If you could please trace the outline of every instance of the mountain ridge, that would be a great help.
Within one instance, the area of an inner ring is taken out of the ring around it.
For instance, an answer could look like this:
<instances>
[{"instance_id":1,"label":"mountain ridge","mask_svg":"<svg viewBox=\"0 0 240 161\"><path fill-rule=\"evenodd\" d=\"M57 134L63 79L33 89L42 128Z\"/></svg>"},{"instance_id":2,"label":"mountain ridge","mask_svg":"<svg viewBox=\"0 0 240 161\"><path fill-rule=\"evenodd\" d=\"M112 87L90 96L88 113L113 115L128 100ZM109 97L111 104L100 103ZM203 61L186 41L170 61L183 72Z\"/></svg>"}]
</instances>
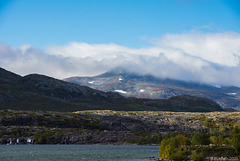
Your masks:
<instances>
[{"instance_id":1,"label":"mountain ridge","mask_svg":"<svg viewBox=\"0 0 240 161\"><path fill-rule=\"evenodd\" d=\"M82 85L91 87L91 88L107 92L110 91L114 92L119 92L122 96L133 97L151 99L167 99L174 96L185 95L191 95L195 96L208 98L216 102L225 108L233 108L237 109L240 108L240 88L232 86L226 86L218 87L208 84L199 83L195 82L189 82L177 80L166 78L161 78L155 77L151 75L141 75L134 73L129 73L123 70L116 69L118 70L114 71L114 70L96 76L90 77L72 77L64 79L64 81L70 82Z\"/></svg>"},{"instance_id":2,"label":"mountain ridge","mask_svg":"<svg viewBox=\"0 0 240 161\"><path fill-rule=\"evenodd\" d=\"M183 96L170 99L145 99L129 97L129 98L122 96L115 92L105 92L93 89L89 87L67 82L46 76L37 74L32 74L22 77L7 71L4 69L0 68L1 75L0 80L5 80L0 82L0 109L27 110L60 111L68 111L91 110L117 110L121 111L126 110L135 111L180 111L199 112L222 111L223 109L216 103L206 98L190 96Z\"/></svg>"}]
</instances>

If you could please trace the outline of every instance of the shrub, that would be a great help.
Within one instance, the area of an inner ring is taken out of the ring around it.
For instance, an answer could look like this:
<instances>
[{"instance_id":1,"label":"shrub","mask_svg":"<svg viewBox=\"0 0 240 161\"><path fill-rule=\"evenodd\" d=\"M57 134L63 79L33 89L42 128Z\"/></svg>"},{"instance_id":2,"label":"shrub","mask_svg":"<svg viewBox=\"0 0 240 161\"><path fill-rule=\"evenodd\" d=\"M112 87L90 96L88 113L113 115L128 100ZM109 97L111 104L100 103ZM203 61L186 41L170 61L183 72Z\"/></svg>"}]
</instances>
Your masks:
<instances>
[{"instance_id":1,"label":"shrub","mask_svg":"<svg viewBox=\"0 0 240 161\"><path fill-rule=\"evenodd\" d=\"M209 145L210 143L210 141L208 135L205 133L195 133L197 132L193 133L192 140L191 141L192 145Z\"/></svg>"},{"instance_id":2,"label":"shrub","mask_svg":"<svg viewBox=\"0 0 240 161\"><path fill-rule=\"evenodd\" d=\"M34 141L39 144L50 144L51 142L52 137L53 139L53 134L51 132L45 131L42 131L38 132L35 134Z\"/></svg>"},{"instance_id":3,"label":"shrub","mask_svg":"<svg viewBox=\"0 0 240 161\"><path fill-rule=\"evenodd\" d=\"M200 153L201 154L198 154L194 151L192 156L191 157L192 160L195 161L204 161L204 155Z\"/></svg>"},{"instance_id":4,"label":"shrub","mask_svg":"<svg viewBox=\"0 0 240 161\"><path fill-rule=\"evenodd\" d=\"M240 131L238 127L235 127L232 133L232 144L235 150L236 155L237 154L240 154Z\"/></svg>"},{"instance_id":5,"label":"shrub","mask_svg":"<svg viewBox=\"0 0 240 161\"><path fill-rule=\"evenodd\" d=\"M162 140L160 148L160 157L165 158L163 159L167 158L170 158L174 151L184 145L186 145L186 140L188 139L184 136L179 134L180 135L174 136L176 137L165 138ZM180 151L179 154L180 157L182 153ZM174 157L178 157L178 155L174 155Z\"/></svg>"},{"instance_id":6,"label":"shrub","mask_svg":"<svg viewBox=\"0 0 240 161\"><path fill-rule=\"evenodd\" d=\"M170 159L176 161L182 161L187 160L189 152L184 149L179 149L179 150L173 153L169 158Z\"/></svg>"}]
</instances>

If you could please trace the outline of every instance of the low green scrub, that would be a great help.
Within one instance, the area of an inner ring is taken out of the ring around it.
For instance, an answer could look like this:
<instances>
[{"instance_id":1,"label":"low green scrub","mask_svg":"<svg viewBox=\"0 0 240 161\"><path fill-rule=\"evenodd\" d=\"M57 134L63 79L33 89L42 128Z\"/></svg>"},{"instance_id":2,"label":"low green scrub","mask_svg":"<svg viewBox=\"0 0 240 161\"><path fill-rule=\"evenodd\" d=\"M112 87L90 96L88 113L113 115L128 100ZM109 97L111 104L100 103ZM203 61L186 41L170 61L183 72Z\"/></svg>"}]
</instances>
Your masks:
<instances>
[{"instance_id":1,"label":"low green scrub","mask_svg":"<svg viewBox=\"0 0 240 161\"><path fill-rule=\"evenodd\" d=\"M34 142L38 144L50 144L51 142L52 137L53 139L53 133L49 131L38 131L34 136Z\"/></svg>"},{"instance_id":2,"label":"low green scrub","mask_svg":"<svg viewBox=\"0 0 240 161\"><path fill-rule=\"evenodd\" d=\"M161 142L163 137L162 136L160 133L151 134L143 132L137 132L139 133L135 133L135 137L128 138L126 142L130 144L134 144L143 145L155 144L160 145Z\"/></svg>"}]
</instances>

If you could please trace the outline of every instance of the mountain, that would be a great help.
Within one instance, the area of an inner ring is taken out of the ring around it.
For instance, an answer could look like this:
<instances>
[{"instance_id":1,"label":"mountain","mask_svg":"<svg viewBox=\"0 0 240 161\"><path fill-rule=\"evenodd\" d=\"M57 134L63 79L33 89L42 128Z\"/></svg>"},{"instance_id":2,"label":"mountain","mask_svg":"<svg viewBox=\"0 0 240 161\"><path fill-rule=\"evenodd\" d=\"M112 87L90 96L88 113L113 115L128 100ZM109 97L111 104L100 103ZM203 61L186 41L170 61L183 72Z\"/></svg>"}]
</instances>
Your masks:
<instances>
[{"instance_id":1,"label":"mountain","mask_svg":"<svg viewBox=\"0 0 240 161\"><path fill-rule=\"evenodd\" d=\"M0 68L0 84L14 84L18 82L21 78L22 77L14 73L8 71L4 69Z\"/></svg>"},{"instance_id":2,"label":"mountain","mask_svg":"<svg viewBox=\"0 0 240 161\"><path fill-rule=\"evenodd\" d=\"M125 97L115 92L104 92L90 88L86 86L79 85L52 78L47 76L35 74L31 74L23 77L0 68L0 109L27 110L60 111L73 111L97 109L110 110L144 110L167 111L189 111L196 112L219 111L223 110L218 104L206 98L190 96L186 95L173 97L168 99L143 99L130 97L130 98Z\"/></svg>"},{"instance_id":3,"label":"mountain","mask_svg":"<svg viewBox=\"0 0 240 161\"><path fill-rule=\"evenodd\" d=\"M90 87L99 90L107 92L109 91L113 92L117 92L124 96L151 99L166 99L175 96L185 95L189 95L208 98L216 102L225 108L233 108L237 109L240 108L240 88L231 86L227 87L228 86L222 87L216 86L191 82L180 81L171 79L163 79L159 78L149 75L139 75L134 73L130 73L120 69L119 69L96 76L92 77L72 77L63 80L74 83Z\"/></svg>"}]
</instances>

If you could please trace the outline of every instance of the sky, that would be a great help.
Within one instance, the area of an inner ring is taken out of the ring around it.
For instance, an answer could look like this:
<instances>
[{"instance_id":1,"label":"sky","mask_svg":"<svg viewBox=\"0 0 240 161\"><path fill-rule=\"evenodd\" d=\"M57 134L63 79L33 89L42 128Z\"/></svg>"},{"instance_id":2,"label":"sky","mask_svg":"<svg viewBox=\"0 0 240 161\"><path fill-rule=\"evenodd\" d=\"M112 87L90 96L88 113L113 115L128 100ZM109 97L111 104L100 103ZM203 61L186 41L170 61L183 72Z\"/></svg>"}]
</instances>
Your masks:
<instances>
[{"instance_id":1,"label":"sky","mask_svg":"<svg viewBox=\"0 0 240 161\"><path fill-rule=\"evenodd\" d=\"M32 73L37 73L46 75L61 79L73 76L92 76L103 73L118 67L123 67L130 71L140 74L151 74L158 77L175 79L187 81L193 81L215 85L229 85L240 86L240 0L60 0L0 0L0 67L4 68L22 75L26 75Z\"/></svg>"}]
</instances>

